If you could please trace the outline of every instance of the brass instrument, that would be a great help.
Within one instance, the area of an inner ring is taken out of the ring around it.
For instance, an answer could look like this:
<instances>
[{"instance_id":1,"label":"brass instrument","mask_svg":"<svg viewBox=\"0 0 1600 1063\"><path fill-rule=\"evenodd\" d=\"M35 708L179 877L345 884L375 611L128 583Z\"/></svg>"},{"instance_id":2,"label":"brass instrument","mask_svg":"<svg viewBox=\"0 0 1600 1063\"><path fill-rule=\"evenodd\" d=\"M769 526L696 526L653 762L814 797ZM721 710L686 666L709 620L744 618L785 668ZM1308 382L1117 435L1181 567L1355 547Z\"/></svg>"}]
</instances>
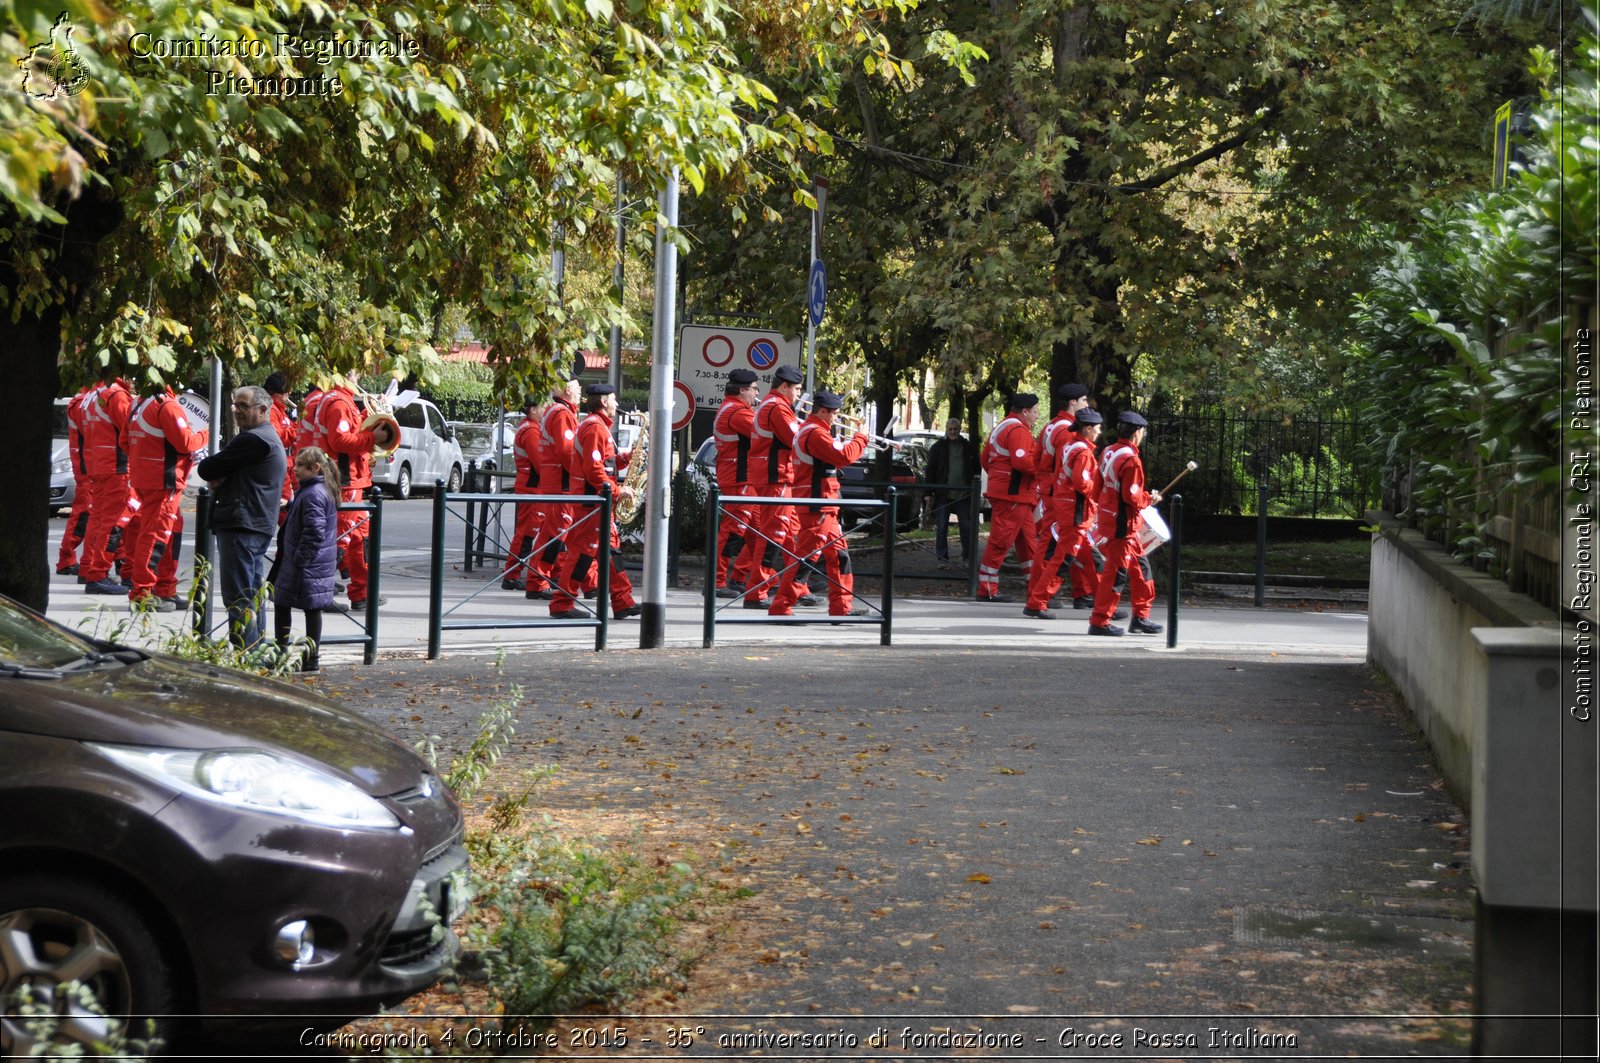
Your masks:
<instances>
[{"instance_id":1,"label":"brass instrument","mask_svg":"<svg viewBox=\"0 0 1600 1063\"><path fill-rule=\"evenodd\" d=\"M835 420L834 426L848 435L859 433L865 435L868 441L870 450L876 451L892 449L897 450L907 445L902 441L864 431L867 420L866 415L846 414L841 411Z\"/></svg>"},{"instance_id":2,"label":"brass instrument","mask_svg":"<svg viewBox=\"0 0 1600 1063\"><path fill-rule=\"evenodd\" d=\"M391 456L399 447L402 440L400 426L394 414L395 408L407 405L418 395L415 391L399 392L398 382L392 380L384 393L379 394L356 389L358 400L366 410L368 415L361 425L362 429L374 433L374 453L386 457ZM387 442L378 442L379 429L385 429Z\"/></svg>"},{"instance_id":3,"label":"brass instrument","mask_svg":"<svg viewBox=\"0 0 1600 1063\"><path fill-rule=\"evenodd\" d=\"M640 424L640 435L633 448L624 478L620 482L621 487L631 489L631 494L619 493L613 507L613 514L618 524L629 524L641 510L648 477L649 447L649 420L647 415Z\"/></svg>"}]
</instances>

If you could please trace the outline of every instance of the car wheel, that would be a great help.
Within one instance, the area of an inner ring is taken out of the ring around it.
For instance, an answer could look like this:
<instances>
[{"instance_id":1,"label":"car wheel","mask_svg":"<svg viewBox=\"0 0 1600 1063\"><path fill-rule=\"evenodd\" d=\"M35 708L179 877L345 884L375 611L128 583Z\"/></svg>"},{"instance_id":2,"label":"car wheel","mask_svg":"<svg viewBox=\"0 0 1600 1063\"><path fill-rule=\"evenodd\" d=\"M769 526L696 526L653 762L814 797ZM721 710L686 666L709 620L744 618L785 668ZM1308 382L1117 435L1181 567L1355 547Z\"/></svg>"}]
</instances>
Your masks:
<instances>
[{"instance_id":1,"label":"car wheel","mask_svg":"<svg viewBox=\"0 0 1600 1063\"><path fill-rule=\"evenodd\" d=\"M458 465L452 465L449 476L446 483L446 491L453 494L460 491L462 483L462 468Z\"/></svg>"},{"instance_id":2,"label":"car wheel","mask_svg":"<svg viewBox=\"0 0 1600 1063\"><path fill-rule=\"evenodd\" d=\"M393 491L396 498L403 500L409 499L412 492L412 474L408 464L403 464L399 469Z\"/></svg>"},{"instance_id":3,"label":"car wheel","mask_svg":"<svg viewBox=\"0 0 1600 1063\"><path fill-rule=\"evenodd\" d=\"M0 887L0 1050L4 1057L28 1057L38 1043L81 1045L92 1054L92 1046L111 1035L113 1021L105 1016L170 1016L177 1012L173 971L160 942L138 911L113 891L101 885L59 874L13 876ZM46 1015L38 1020L21 1017L14 994L26 986ZM77 982L93 994L94 1010L63 989L67 982ZM144 1022L138 1022L125 1032L139 1041L148 1036ZM156 1034L166 1033L158 1018Z\"/></svg>"}]
</instances>

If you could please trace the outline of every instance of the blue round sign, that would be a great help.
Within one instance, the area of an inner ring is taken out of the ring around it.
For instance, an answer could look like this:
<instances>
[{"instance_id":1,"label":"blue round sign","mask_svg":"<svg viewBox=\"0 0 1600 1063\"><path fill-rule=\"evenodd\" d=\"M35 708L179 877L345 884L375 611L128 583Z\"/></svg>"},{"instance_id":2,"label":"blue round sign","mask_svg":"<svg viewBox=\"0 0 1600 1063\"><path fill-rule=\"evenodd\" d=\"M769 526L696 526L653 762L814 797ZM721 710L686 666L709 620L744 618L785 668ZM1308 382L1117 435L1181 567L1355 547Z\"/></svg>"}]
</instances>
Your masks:
<instances>
[{"instance_id":1,"label":"blue round sign","mask_svg":"<svg viewBox=\"0 0 1600 1063\"><path fill-rule=\"evenodd\" d=\"M824 313L826 298L826 272L823 260L819 259L812 264L808 288L808 304L811 324L815 326L820 325Z\"/></svg>"},{"instance_id":2,"label":"blue round sign","mask_svg":"<svg viewBox=\"0 0 1600 1063\"><path fill-rule=\"evenodd\" d=\"M753 369L764 370L771 368L778 361L779 351L777 346L771 339L761 338L751 343L747 350L747 358Z\"/></svg>"}]
</instances>

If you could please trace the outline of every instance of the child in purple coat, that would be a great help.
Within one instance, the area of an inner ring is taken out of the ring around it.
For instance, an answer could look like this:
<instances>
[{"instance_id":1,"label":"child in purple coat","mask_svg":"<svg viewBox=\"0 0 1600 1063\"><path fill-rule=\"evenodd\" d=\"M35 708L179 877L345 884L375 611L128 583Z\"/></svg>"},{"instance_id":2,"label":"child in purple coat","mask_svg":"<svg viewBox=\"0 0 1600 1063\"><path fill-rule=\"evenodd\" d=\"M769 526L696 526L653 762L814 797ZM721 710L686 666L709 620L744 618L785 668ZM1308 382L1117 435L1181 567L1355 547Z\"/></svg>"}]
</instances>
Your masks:
<instances>
[{"instance_id":1,"label":"child in purple coat","mask_svg":"<svg viewBox=\"0 0 1600 1063\"><path fill-rule=\"evenodd\" d=\"M286 652L292 624L292 611L297 608L306 613L306 635L311 642L299 669L304 672L317 672L323 610L333 605L337 560L337 510L340 487L337 467L320 448L307 447L297 454L293 468L300 485L285 517L274 590L276 642Z\"/></svg>"}]
</instances>

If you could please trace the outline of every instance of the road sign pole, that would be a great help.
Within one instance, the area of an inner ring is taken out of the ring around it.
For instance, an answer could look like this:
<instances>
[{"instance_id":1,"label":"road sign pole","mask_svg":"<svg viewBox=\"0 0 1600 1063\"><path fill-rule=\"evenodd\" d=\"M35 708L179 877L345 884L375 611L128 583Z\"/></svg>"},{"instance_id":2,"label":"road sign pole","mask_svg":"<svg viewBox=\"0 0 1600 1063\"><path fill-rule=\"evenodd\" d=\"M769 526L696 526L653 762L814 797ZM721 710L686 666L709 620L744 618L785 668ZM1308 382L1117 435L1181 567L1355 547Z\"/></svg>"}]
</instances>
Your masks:
<instances>
[{"instance_id":1,"label":"road sign pole","mask_svg":"<svg viewBox=\"0 0 1600 1063\"><path fill-rule=\"evenodd\" d=\"M811 252L807 275L807 302L809 307L812 301L812 287L818 263L821 259L821 238L828 183L819 179L814 182L814 191L817 204L811 215ZM807 394L815 394L815 337L816 327L820 322L820 312L812 309L807 315L806 374L805 390Z\"/></svg>"},{"instance_id":2,"label":"road sign pole","mask_svg":"<svg viewBox=\"0 0 1600 1063\"><path fill-rule=\"evenodd\" d=\"M679 175L674 168L660 194L659 216L655 244L655 290L649 418L651 444L648 456L647 496L644 501L645 543L640 648L659 648L664 644L669 506L673 433L672 416L674 389L672 347L677 331L675 318L676 278L676 248L669 231L678 225Z\"/></svg>"}]
</instances>

